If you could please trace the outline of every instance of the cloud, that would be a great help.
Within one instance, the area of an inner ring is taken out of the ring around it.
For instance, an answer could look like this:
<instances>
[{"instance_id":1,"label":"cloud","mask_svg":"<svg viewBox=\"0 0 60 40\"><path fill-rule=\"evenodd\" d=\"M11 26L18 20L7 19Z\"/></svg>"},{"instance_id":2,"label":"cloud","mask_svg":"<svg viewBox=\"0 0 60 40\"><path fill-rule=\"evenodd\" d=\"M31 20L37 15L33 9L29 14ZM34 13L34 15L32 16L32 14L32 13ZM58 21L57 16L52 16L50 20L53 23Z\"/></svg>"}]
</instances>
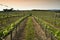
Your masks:
<instances>
[{"instance_id":1,"label":"cloud","mask_svg":"<svg viewBox=\"0 0 60 40\"><path fill-rule=\"evenodd\" d=\"M9 7L7 5L0 4L0 6L2 6Z\"/></svg>"}]
</instances>

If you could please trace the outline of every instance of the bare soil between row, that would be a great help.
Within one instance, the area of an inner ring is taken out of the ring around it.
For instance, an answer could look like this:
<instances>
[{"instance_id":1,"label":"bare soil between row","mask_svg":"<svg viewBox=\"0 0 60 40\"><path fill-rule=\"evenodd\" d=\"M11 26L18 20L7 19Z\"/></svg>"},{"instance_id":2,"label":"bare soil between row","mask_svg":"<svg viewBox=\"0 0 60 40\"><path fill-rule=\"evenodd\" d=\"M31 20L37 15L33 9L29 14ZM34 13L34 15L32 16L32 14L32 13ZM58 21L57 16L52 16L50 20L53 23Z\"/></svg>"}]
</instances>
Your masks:
<instances>
[{"instance_id":1,"label":"bare soil between row","mask_svg":"<svg viewBox=\"0 0 60 40\"><path fill-rule=\"evenodd\" d=\"M31 17L33 22L33 26L35 31L35 39L33 40L52 40L49 38L47 38L45 33L41 27L36 21L34 18L35 17ZM28 19L26 18L27 19L23 20L21 24L17 26L19 27L18 30L17 34L14 36L13 40L25 40L25 31L26 23Z\"/></svg>"}]
</instances>

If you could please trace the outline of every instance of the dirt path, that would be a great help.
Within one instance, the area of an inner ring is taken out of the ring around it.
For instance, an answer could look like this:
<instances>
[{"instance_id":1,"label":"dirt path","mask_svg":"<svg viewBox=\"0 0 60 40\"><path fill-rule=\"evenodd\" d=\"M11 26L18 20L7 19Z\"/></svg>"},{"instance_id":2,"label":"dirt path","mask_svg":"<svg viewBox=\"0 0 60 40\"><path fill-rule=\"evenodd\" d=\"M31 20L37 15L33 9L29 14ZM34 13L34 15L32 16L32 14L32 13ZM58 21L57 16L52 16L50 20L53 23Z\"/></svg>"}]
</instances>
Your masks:
<instances>
[{"instance_id":1,"label":"dirt path","mask_svg":"<svg viewBox=\"0 0 60 40\"><path fill-rule=\"evenodd\" d=\"M34 18L33 16L32 18L33 22L36 33L36 38L37 36L38 40L51 40L51 39L46 37L45 33L42 29L40 25L38 24Z\"/></svg>"},{"instance_id":2,"label":"dirt path","mask_svg":"<svg viewBox=\"0 0 60 40\"><path fill-rule=\"evenodd\" d=\"M24 40L25 39L24 36L24 31L26 24L27 19L25 19L19 26L18 24L19 29L17 33L14 37L13 40Z\"/></svg>"}]
</instances>

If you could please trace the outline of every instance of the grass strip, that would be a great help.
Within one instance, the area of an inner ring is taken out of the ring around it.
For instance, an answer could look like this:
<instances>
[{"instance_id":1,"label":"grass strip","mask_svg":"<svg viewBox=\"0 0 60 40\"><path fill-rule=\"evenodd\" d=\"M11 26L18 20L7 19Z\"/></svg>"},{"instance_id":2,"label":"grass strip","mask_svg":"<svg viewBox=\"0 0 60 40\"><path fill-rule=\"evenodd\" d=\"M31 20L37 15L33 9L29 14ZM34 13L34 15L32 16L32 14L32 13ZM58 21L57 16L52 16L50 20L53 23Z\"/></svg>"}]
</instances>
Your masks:
<instances>
[{"instance_id":1,"label":"grass strip","mask_svg":"<svg viewBox=\"0 0 60 40\"><path fill-rule=\"evenodd\" d=\"M32 19L31 17L28 17L28 20L26 24L25 33L25 40L34 40L35 33L33 32L35 32L34 29Z\"/></svg>"}]
</instances>

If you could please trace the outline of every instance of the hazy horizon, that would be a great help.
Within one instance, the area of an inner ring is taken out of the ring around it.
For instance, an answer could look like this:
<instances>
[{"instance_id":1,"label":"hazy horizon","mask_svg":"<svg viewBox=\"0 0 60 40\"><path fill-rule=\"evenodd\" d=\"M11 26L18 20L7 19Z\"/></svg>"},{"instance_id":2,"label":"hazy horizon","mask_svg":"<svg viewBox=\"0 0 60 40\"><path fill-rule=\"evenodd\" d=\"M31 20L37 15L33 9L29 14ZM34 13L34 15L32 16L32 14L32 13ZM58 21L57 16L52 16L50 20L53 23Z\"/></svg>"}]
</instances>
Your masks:
<instances>
[{"instance_id":1,"label":"hazy horizon","mask_svg":"<svg viewBox=\"0 0 60 40\"><path fill-rule=\"evenodd\" d=\"M54 9L60 9L60 0L0 0L0 10L7 8L14 8L15 10L19 9L17 10L25 10L38 9L43 9L41 10L45 9L43 10Z\"/></svg>"}]
</instances>

